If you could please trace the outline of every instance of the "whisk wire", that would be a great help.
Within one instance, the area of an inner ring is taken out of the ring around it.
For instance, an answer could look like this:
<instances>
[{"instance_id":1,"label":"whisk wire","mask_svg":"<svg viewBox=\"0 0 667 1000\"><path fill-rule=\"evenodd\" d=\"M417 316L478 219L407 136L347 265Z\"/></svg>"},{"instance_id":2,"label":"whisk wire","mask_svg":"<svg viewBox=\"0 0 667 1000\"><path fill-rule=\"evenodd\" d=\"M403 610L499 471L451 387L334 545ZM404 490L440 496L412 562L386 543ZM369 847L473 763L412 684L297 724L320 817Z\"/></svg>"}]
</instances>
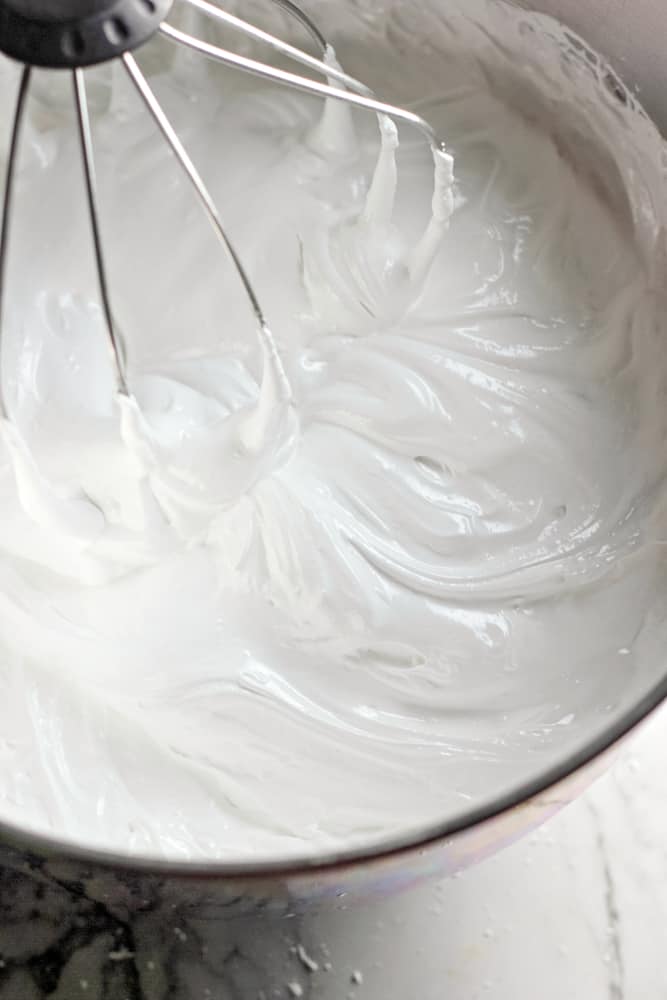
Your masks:
<instances>
[{"instance_id":1,"label":"whisk wire","mask_svg":"<svg viewBox=\"0 0 667 1000\"><path fill-rule=\"evenodd\" d=\"M173 42L194 50L211 59L251 74L319 97L330 98L387 116L391 119L409 124L421 132L433 150L442 151L445 147L426 120L414 112L380 101L369 95L368 89L345 74L350 90L335 87L255 60L196 38L164 22L158 28L159 33ZM328 76L338 76L334 68L328 67L326 63L317 60L319 71Z\"/></svg>"},{"instance_id":2,"label":"whisk wire","mask_svg":"<svg viewBox=\"0 0 667 1000\"><path fill-rule=\"evenodd\" d=\"M277 6L296 19L307 31L325 58L320 59L205 0L181 0L205 15L270 46L275 50L322 75L326 80L320 81L239 54L197 38L163 21L157 30L172 43L191 49L218 62L271 81L321 98L337 100L412 126L420 132L434 152L444 151L444 147L427 121L414 112L379 100L369 88L343 71L327 57L333 53L318 28L293 0L274 0ZM243 264L225 230L210 192L129 48L120 56L130 80L189 180L204 211L237 272L259 327L260 336L285 400L290 398L289 385L258 298ZM80 144L99 289L119 393L129 396L124 345L115 325L100 222L93 144L84 74L82 67L76 64L71 69ZM2 219L0 225L0 339L2 328L2 309L13 190L20 136L32 67L25 65L21 78L16 103L7 168ZM0 384L0 417L6 417L6 406Z\"/></svg>"},{"instance_id":3,"label":"whisk wire","mask_svg":"<svg viewBox=\"0 0 667 1000\"><path fill-rule=\"evenodd\" d=\"M359 81L342 70L323 61L286 42L274 35L218 7L206 0L184 0L185 3L210 17L223 23L249 36L268 45L293 60L311 68L328 77L334 79L358 92L372 96L371 91ZM328 48L327 42L311 22L307 19L310 26L318 35L322 53L326 55ZM288 9L292 12L294 8L290 6Z\"/></svg>"},{"instance_id":4,"label":"whisk wire","mask_svg":"<svg viewBox=\"0 0 667 1000\"><path fill-rule=\"evenodd\" d=\"M2 323L6 270L7 253L9 241L11 210L21 131L30 83L31 75L31 67L24 66L21 76L16 100L6 172L2 217L0 224L0 351L2 346ZM0 417L7 418L7 413L2 384L0 379Z\"/></svg>"},{"instance_id":5,"label":"whisk wire","mask_svg":"<svg viewBox=\"0 0 667 1000\"><path fill-rule=\"evenodd\" d=\"M264 315L250 280L240 259L224 228L213 199L198 171L135 59L130 53L126 53L121 57L129 76L155 122L190 181L203 208L216 234L223 244L237 271L256 318L263 330L268 329Z\"/></svg>"},{"instance_id":6,"label":"whisk wire","mask_svg":"<svg viewBox=\"0 0 667 1000\"><path fill-rule=\"evenodd\" d=\"M73 69L72 75L76 110L89 213L91 225L98 282L119 391L125 395L129 395L125 372L123 346L118 337L113 317L99 217L96 176L91 130L84 73L82 69Z\"/></svg>"},{"instance_id":7,"label":"whisk wire","mask_svg":"<svg viewBox=\"0 0 667 1000\"><path fill-rule=\"evenodd\" d=\"M327 50L327 41L318 28L305 12L296 4L289 0L273 0L274 4L288 13L300 23L311 36L317 46L324 52Z\"/></svg>"}]
</instances>

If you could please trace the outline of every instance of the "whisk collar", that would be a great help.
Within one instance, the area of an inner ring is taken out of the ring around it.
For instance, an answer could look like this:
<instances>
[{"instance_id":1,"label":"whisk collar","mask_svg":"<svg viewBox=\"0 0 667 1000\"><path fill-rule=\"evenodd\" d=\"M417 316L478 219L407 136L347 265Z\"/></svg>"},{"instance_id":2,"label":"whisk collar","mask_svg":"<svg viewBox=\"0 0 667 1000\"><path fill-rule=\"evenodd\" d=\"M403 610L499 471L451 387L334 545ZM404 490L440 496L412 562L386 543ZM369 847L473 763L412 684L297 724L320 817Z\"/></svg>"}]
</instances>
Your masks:
<instances>
[{"instance_id":1,"label":"whisk collar","mask_svg":"<svg viewBox=\"0 0 667 1000\"><path fill-rule=\"evenodd\" d=\"M171 8L173 0L55 0L0 0L0 52L27 65L48 68L79 68L104 62L117 57L140 46L155 33Z\"/></svg>"}]
</instances>

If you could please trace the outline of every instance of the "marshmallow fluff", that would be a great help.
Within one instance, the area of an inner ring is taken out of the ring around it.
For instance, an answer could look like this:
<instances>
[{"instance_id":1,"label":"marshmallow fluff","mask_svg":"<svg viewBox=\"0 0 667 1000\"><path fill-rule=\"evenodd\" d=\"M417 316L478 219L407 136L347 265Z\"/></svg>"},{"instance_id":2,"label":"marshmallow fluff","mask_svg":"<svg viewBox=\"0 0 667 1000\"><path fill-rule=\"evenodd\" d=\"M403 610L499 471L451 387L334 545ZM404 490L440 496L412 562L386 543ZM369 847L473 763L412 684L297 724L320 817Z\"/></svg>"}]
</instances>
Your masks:
<instances>
[{"instance_id":1,"label":"marshmallow fluff","mask_svg":"<svg viewBox=\"0 0 667 1000\"><path fill-rule=\"evenodd\" d=\"M115 321L125 354L128 394L119 393L98 293L69 81L56 74L36 73L18 168L2 332L3 419L0 464L0 820L86 846L154 857L239 860L308 856L375 844L464 813L554 762L610 718L633 687L650 683L664 638L666 422L664 165L657 133L609 73L554 23L477 0L473 3L381 6L319 5L335 50L327 55L387 99L423 114L444 144L432 146L411 126L259 82L154 40L138 59L208 186L265 312L267 326L257 324L238 275L120 65L93 70L89 78L101 211ZM5 140L18 72L1 64ZM199 19L186 26L220 44L231 39ZM287 37L294 26L277 11L274 27Z\"/></svg>"}]
</instances>

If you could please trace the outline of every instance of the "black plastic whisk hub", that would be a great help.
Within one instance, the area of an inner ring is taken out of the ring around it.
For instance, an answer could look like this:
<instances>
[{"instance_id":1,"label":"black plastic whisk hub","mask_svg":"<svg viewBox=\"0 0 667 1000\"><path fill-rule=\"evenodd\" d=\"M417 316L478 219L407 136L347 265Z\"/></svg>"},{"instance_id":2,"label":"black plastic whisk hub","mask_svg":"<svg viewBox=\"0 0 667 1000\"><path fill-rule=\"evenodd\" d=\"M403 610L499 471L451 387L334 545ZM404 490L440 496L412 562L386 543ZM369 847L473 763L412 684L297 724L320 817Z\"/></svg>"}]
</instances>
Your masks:
<instances>
[{"instance_id":1,"label":"black plastic whisk hub","mask_svg":"<svg viewBox=\"0 0 667 1000\"><path fill-rule=\"evenodd\" d=\"M108 61L140 46L154 34L170 10L173 0L0 0L0 52L27 65L49 68L78 68Z\"/></svg>"}]
</instances>

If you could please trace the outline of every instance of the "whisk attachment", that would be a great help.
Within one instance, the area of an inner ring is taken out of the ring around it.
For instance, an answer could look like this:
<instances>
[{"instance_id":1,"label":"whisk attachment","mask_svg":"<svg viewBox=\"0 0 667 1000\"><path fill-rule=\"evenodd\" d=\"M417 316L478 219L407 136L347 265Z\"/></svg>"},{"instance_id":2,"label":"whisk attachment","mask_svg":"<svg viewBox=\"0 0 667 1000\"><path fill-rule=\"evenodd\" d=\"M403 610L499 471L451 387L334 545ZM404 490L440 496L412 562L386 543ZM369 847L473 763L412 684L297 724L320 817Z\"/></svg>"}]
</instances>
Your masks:
<instances>
[{"instance_id":1,"label":"whisk attachment","mask_svg":"<svg viewBox=\"0 0 667 1000\"><path fill-rule=\"evenodd\" d=\"M390 163L397 144L387 123L402 123L419 130L433 153L436 175L431 221L410 263L404 269L408 277L424 274L451 213L451 159L429 123L416 113L379 100L371 90L340 67L326 39L305 12L291 0L271 0L307 32L320 53L315 56L206 0L61 0L56 6L49 0L0 0L0 51L23 64L14 111L0 227L0 352L7 258L18 155L33 67L60 69L70 72L98 285L121 416L121 436L150 481L152 494L170 524L180 516L176 506L194 482L200 491L193 501L195 508L214 507L220 483L205 471L220 466L217 440L213 434L211 448L198 443L199 466L194 471L190 458L166 452L144 419L128 382L125 344L115 320L98 201L94 152L86 86L86 67L114 59L120 60L132 85L187 178L209 222L238 275L256 323L264 365L256 406L236 415L227 432L239 442L236 454L259 454L278 426L290 426L291 388L266 317L244 264L227 234L214 201L197 168L132 53L153 35L224 65L292 89L324 99L329 109L340 104L374 113L381 123L382 149L374 181L385 185L385 195L361 218L362 225L373 228L371 253L381 240L382 227L390 224L395 182ZM70 495L43 481L16 427L8 420L7 405L0 387L0 416L3 433L14 461L17 482L22 481L35 501L29 504L38 521L43 510L68 534L79 516L81 503L89 506L90 533L98 532L100 512L89 498ZM174 8L192 10L273 49L282 56L322 76L321 81L237 53L191 35L166 20ZM344 249L349 236L355 252L369 234L350 230L321 253L325 272L331 263L337 268L336 245Z\"/></svg>"}]
</instances>

